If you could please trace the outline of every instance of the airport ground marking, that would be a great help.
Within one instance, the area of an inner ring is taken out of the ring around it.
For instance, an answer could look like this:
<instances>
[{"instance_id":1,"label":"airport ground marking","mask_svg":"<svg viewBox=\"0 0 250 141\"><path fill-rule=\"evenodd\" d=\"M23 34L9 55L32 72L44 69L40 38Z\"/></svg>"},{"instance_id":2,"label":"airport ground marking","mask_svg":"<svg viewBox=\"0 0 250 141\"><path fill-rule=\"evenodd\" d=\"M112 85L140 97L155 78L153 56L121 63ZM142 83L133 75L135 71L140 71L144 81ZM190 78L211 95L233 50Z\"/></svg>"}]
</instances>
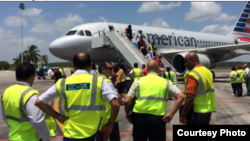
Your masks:
<instances>
[{"instance_id":1,"label":"airport ground marking","mask_svg":"<svg viewBox=\"0 0 250 141\"><path fill-rule=\"evenodd\" d=\"M55 112L56 110L59 114L59 99L55 99L54 102L54 107L53 105ZM61 123L56 119L56 121L59 126L61 130L62 132L63 130L63 124Z\"/></svg>"}]
</instances>

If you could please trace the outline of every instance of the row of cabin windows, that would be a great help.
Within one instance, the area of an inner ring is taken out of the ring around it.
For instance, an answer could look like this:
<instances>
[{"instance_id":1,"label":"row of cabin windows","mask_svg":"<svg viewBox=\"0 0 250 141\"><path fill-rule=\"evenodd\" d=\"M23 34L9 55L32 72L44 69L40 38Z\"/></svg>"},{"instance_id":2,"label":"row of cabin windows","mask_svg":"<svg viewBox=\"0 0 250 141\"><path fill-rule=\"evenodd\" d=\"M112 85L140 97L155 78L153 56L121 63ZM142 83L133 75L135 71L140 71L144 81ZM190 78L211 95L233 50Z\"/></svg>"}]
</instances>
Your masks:
<instances>
[{"instance_id":1,"label":"row of cabin windows","mask_svg":"<svg viewBox=\"0 0 250 141\"><path fill-rule=\"evenodd\" d=\"M208 41L203 41L199 40L201 41L197 40L197 43L202 43L206 44L204 43L208 44L212 43L210 44L216 44L229 45L233 45L233 43L229 43L223 42L225 43L221 42L217 42L213 41L215 42L211 41L212 42Z\"/></svg>"},{"instance_id":2,"label":"row of cabin windows","mask_svg":"<svg viewBox=\"0 0 250 141\"><path fill-rule=\"evenodd\" d=\"M85 36L86 33L86 36L92 36L91 32L89 30L85 30L85 35L83 30L77 30L79 31L75 30L73 31L69 31L66 35L66 36L73 35L78 35Z\"/></svg>"}]
</instances>

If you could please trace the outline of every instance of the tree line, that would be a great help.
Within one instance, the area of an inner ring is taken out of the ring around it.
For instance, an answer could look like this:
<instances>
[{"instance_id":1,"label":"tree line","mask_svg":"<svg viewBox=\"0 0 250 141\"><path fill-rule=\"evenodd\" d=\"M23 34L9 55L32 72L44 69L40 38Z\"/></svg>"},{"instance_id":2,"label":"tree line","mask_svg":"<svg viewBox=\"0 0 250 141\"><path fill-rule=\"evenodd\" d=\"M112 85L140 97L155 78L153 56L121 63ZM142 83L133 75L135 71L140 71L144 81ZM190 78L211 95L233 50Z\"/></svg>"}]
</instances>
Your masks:
<instances>
[{"instance_id":1,"label":"tree line","mask_svg":"<svg viewBox=\"0 0 250 141\"><path fill-rule=\"evenodd\" d=\"M36 45L30 45L32 46L28 46L28 50L25 50L23 54L23 62L32 62L36 67L39 60L40 62L43 65L41 66L46 65L48 64L48 60L49 60L47 55L40 55L40 51ZM22 53L18 53L20 54L14 58L13 59L14 62L13 65L16 69L21 63L22 61Z\"/></svg>"}]
</instances>

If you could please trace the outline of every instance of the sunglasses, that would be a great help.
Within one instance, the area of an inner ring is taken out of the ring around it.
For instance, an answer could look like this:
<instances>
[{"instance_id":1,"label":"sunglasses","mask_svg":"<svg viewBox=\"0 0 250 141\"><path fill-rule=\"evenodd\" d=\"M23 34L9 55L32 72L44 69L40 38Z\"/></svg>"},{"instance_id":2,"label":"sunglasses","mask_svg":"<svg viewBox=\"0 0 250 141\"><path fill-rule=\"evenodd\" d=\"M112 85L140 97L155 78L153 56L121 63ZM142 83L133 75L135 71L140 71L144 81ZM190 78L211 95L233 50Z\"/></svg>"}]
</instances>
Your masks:
<instances>
[{"instance_id":1,"label":"sunglasses","mask_svg":"<svg viewBox=\"0 0 250 141\"><path fill-rule=\"evenodd\" d=\"M114 68L112 67L108 68L104 68L107 69L112 70Z\"/></svg>"}]
</instances>

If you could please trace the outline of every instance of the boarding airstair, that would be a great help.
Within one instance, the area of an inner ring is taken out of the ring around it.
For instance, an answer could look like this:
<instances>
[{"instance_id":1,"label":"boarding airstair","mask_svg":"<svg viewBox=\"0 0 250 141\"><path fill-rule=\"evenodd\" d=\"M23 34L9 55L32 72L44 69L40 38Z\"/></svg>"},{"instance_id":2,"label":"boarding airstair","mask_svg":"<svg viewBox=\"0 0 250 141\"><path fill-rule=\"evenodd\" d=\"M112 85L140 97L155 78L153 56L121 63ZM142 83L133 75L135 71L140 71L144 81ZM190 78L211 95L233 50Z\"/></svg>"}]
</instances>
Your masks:
<instances>
[{"instance_id":1,"label":"boarding airstair","mask_svg":"<svg viewBox=\"0 0 250 141\"><path fill-rule=\"evenodd\" d=\"M122 57L125 62L131 67L129 68L133 68L134 64L134 63L138 63L138 67L141 68L144 63L146 65L148 61L146 57L132 44L128 38L123 36L119 36L115 31L110 31L106 32L102 32L105 34L100 36L105 38L103 38L104 43L98 43L98 40L100 39L96 38L97 39L93 38L92 41L92 48L95 48L96 46L103 44L103 46L108 46L113 47L118 51L118 55ZM108 44L107 40L111 41ZM104 39L107 38L108 36L108 39ZM96 41L97 43L95 43Z\"/></svg>"},{"instance_id":2,"label":"boarding airstair","mask_svg":"<svg viewBox=\"0 0 250 141\"><path fill-rule=\"evenodd\" d=\"M161 61L165 68L166 70L166 67L170 67L174 73L175 75L175 80L176 78L175 82L176 80L176 86L177 84L177 72L173 66L163 57L159 52L156 52L156 56L157 58L161 55L162 57ZM145 38L144 40L148 48L150 45L151 45Z\"/></svg>"}]
</instances>

